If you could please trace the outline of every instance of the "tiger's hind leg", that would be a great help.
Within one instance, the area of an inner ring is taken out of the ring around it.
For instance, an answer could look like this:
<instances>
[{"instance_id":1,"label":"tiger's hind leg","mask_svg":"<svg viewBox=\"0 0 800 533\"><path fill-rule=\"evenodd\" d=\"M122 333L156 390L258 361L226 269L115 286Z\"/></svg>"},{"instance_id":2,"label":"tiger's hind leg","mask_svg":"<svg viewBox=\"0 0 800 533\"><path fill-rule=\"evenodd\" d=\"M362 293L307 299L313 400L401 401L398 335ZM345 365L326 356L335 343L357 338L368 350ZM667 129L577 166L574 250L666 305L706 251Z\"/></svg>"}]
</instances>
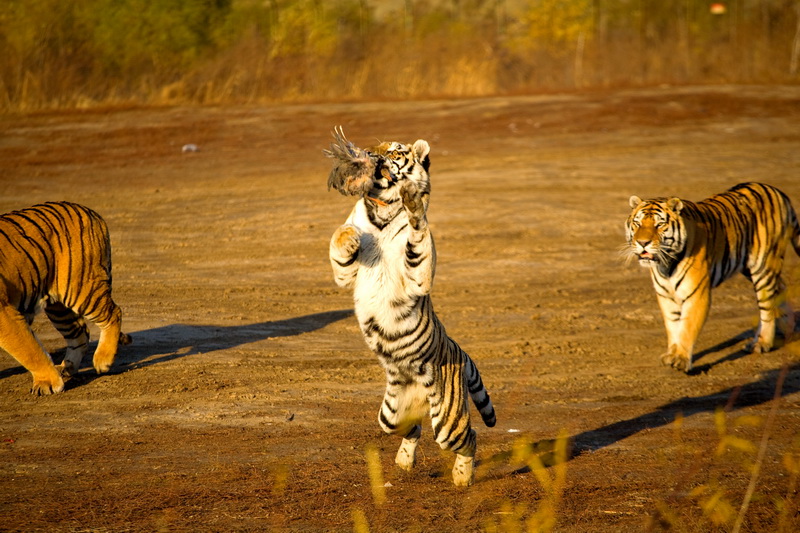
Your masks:
<instances>
[{"instance_id":1,"label":"tiger's hind leg","mask_svg":"<svg viewBox=\"0 0 800 533\"><path fill-rule=\"evenodd\" d=\"M753 281L756 291L759 309L759 324L754 337L747 347L749 351L756 353L765 353L770 351L774 346L776 331L779 324L788 342L794 330L794 315L786 299L787 294L786 286L779 274L770 285L759 287L764 284L755 279Z\"/></svg>"},{"instance_id":2,"label":"tiger's hind leg","mask_svg":"<svg viewBox=\"0 0 800 533\"><path fill-rule=\"evenodd\" d=\"M32 374L33 378L31 393L37 395L44 395L61 392L64 388L64 382L60 373L55 367L49 355L36 338L29 326L25 317L9 305L0 305L0 347L11 355L26 369Z\"/></svg>"},{"instance_id":3,"label":"tiger's hind leg","mask_svg":"<svg viewBox=\"0 0 800 533\"><path fill-rule=\"evenodd\" d=\"M109 278L103 278L95 282L93 290L89 291L90 297L82 304L82 308L90 311L83 313L84 318L96 324L101 329L97 347L93 356L93 366L98 374L106 372L110 369L114 361L119 344L127 345L132 342L131 336L121 332L122 311L115 303L111 297L111 284Z\"/></svg>"},{"instance_id":4,"label":"tiger's hind leg","mask_svg":"<svg viewBox=\"0 0 800 533\"><path fill-rule=\"evenodd\" d=\"M464 455L460 453L457 453L452 471L453 482L455 486L466 487L472 485L474 478L474 450L472 455ZM473 440L475 440L474 433L475 435L475 430L470 430L473 436Z\"/></svg>"},{"instance_id":5,"label":"tiger's hind leg","mask_svg":"<svg viewBox=\"0 0 800 533\"><path fill-rule=\"evenodd\" d=\"M387 370L387 384L383 402L379 414L379 423L384 432L388 434L399 434L404 436L395 458L395 463L403 470L410 471L415 464L416 456L416 449L421 432L421 427L420 423L427 409L426 392L424 388L414 383L410 383L396 375L393 371Z\"/></svg>"},{"instance_id":6,"label":"tiger's hind leg","mask_svg":"<svg viewBox=\"0 0 800 533\"><path fill-rule=\"evenodd\" d=\"M404 438L398 451L394 462L402 469L410 472L415 465L416 459L416 450L421 433L421 425L417 424L412 429Z\"/></svg>"},{"instance_id":7,"label":"tiger's hind leg","mask_svg":"<svg viewBox=\"0 0 800 533\"><path fill-rule=\"evenodd\" d=\"M77 373L88 348L89 334L88 328L84 319L59 302L47 303L44 310L51 322L67 342L66 354L61 364L56 367L65 378Z\"/></svg>"},{"instance_id":8,"label":"tiger's hind leg","mask_svg":"<svg viewBox=\"0 0 800 533\"><path fill-rule=\"evenodd\" d=\"M441 379L442 389L429 397L430 411L435 439L442 449L450 450L456 454L455 462L452 471L454 485L464 487L471 485L473 481L474 458L476 450L476 432L471 427L468 401L469 393L464 373L463 357L461 362L448 364L442 367ZM451 345L451 349L456 349Z\"/></svg>"},{"instance_id":9,"label":"tiger's hind leg","mask_svg":"<svg viewBox=\"0 0 800 533\"><path fill-rule=\"evenodd\" d=\"M104 320L92 320L101 330L97 348L93 357L93 366L98 374L107 372L111 367L115 359L119 343L125 345L132 343L131 337L121 331L122 310L109 297L107 302L108 310L108 318ZM91 320L92 316L86 316Z\"/></svg>"},{"instance_id":10,"label":"tiger's hind leg","mask_svg":"<svg viewBox=\"0 0 800 533\"><path fill-rule=\"evenodd\" d=\"M465 443L461 448L455 449L451 448L445 443L440 443L440 447L450 449L455 452L456 456L452 470L452 478L455 486L464 487L472 485L474 478L474 458L476 450L476 431L468 426L465 436Z\"/></svg>"}]
</instances>

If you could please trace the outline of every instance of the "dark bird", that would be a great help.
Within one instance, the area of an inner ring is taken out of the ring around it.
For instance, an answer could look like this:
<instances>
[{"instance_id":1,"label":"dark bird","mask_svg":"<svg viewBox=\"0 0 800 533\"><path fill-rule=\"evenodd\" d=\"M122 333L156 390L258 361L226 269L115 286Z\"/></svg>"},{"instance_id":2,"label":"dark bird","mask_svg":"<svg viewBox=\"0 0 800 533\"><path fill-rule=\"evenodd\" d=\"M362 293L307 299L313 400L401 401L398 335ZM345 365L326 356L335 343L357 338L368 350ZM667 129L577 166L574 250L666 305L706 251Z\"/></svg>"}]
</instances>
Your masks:
<instances>
[{"instance_id":1,"label":"dark bird","mask_svg":"<svg viewBox=\"0 0 800 533\"><path fill-rule=\"evenodd\" d=\"M359 148L346 139L341 126L337 126L332 133L335 141L331 143L330 150L322 150L327 157L334 159L334 165L329 175L328 182L328 189L334 188L344 195L366 196L372 188L375 179L381 177L380 170L384 157Z\"/></svg>"}]
</instances>

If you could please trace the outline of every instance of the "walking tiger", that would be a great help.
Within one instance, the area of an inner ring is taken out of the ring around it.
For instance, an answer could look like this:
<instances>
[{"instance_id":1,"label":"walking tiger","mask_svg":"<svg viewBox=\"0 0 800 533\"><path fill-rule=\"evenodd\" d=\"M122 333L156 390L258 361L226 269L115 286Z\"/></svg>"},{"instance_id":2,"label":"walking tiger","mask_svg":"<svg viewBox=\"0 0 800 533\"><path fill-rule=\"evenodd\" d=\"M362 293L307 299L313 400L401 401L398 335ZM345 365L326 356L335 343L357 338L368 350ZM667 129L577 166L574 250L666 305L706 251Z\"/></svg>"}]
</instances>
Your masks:
<instances>
[{"instance_id":1,"label":"walking tiger","mask_svg":"<svg viewBox=\"0 0 800 533\"><path fill-rule=\"evenodd\" d=\"M777 321L781 322L788 338L794 327L794 317L786 299L786 286L781 275L787 245L790 241L800 256L800 225L796 214L787 196L775 187L759 183L742 183L726 191L696 203L674 197L645 200L633 195L629 201L632 211L625 225L629 252L641 265L649 268L666 328L668 351L661 356L662 363L687 372L691 370L694 345L708 315L712 289L739 271L754 284L761 322L748 349L757 352L767 352L773 347Z\"/></svg>"},{"instance_id":2,"label":"walking tiger","mask_svg":"<svg viewBox=\"0 0 800 533\"><path fill-rule=\"evenodd\" d=\"M97 213L83 206L66 202L49 202L0 216L0 347L13 357L33 375L32 394L41 395L62 392L65 377L77 372L88 347L89 333L84 317L101 328L98 345L93 357L93 366L99 374L108 371L114 360L119 343L128 344L132 339L121 331L121 311L111 298L111 250L107 225ZM42 309L67 342L66 356L57 368L30 328L36 313Z\"/></svg>"}]
</instances>

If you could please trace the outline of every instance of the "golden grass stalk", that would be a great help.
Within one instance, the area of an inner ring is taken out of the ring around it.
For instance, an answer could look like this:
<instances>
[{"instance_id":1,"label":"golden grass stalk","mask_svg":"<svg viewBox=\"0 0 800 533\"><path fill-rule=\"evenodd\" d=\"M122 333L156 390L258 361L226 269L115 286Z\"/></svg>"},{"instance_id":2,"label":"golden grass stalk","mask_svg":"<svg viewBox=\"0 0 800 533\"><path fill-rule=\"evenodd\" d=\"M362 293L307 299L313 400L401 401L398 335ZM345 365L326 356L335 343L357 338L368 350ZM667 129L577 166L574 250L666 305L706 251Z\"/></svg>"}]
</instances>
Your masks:
<instances>
[{"instance_id":1,"label":"golden grass stalk","mask_svg":"<svg viewBox=\"0 0 800 533\"><path fill-rule=\"evenodd\" d=\"M365 514L363 510L359 508L354 508L352 511L353 529L354 533L369 533L369 525Z\"/></svg>"},{"instance_id":2,"label":"golden grass stalk","mask_svg":"<svg viewBox=\"0 0 800 533\"><path fill-rule=\"evenodd\" d=\"M741 530L748 507L755 491L756 482L762 466L768 443L772 427L774 423L781 397L783 384L788 373L788 364L784 364L778 377L770 411L765 426L758 452L757 458L751 474L750 481L736 520L732 529L732 533L737 533Z\"/></svg>"},{"instance_id":3,"label":"golden grass stalk","mask_svg":"<svg viewBox=\"0 0 800 533\"><path fill-rule=\"evenodd\" d=\"M365 453L368 470L373 497L374 502L376 506L381 506L386 502L386 498L384 480L380 458L378 450L376 446L371 444L366 446Z\"/></svg>"}]
</instances>

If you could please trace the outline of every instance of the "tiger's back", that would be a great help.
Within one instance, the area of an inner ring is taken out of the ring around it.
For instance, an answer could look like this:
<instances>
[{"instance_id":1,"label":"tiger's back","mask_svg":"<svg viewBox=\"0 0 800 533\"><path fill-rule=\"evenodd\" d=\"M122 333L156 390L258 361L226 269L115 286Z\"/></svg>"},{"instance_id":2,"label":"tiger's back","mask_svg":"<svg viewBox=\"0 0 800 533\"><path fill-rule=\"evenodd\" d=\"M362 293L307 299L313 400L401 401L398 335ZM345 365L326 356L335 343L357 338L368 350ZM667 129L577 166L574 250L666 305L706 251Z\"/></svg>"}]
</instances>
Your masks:
<instances>
[{"instance_id":1,"label":"tiger's back","mask_svg":"<svg viewBox=\"0 0 800 533\"><path fill-rule=\"evenodd\" d=\"M25 315L34 313L41 299L50 294L69 307L84 309L95 304L98 296L90 291L91 283L76 283L80 280L111 278L110 242L106 223L97 213L80 205L64 202L50 202L0 216L0 234L4 241L0 252L2 259L0 270L4 278L12 281L10 288L18 291L16 301L11 302ZM13 284L15 276L19 282Z\"/></svg>"},{"instance_id":2,"label":"tiger's back","mask_svg":"<svg viewBox=\"0 0 800 533\"><path fill-rule=\"evenodd\" d=\"M34 380L33 392L41 394L63 390L63 374L68 375L77 371L88 347L89 334L84 318L96 323L102 330L93 363L98 372L108 371L112 363L119 343L128 344L131 338L120 331L121 311L111 298L111 249L108 228L102 217L91 209L70 202L49 202L0 216L0 323L0 345L33 374ZM41 308L67 342L67 352L60 368L55 368L30 331L29 326Z\"/></svg>"},{"instance_id":3,"label":"tiger's back","mask_svg":"<svg viewBox=\"0 0 800 533\"><path fill-rule=\"evenodd\" d=\"M758 183L742 183L726 191L696 203L684 201L684 207L681 214L702 226L705 232L710 268L711 286L716 287L739 271L750 280L754 272L781 273L786 243L791 242L800 255L800 228L796 214L787 196L774 186Z\"/></svg>"}]
</instances>

